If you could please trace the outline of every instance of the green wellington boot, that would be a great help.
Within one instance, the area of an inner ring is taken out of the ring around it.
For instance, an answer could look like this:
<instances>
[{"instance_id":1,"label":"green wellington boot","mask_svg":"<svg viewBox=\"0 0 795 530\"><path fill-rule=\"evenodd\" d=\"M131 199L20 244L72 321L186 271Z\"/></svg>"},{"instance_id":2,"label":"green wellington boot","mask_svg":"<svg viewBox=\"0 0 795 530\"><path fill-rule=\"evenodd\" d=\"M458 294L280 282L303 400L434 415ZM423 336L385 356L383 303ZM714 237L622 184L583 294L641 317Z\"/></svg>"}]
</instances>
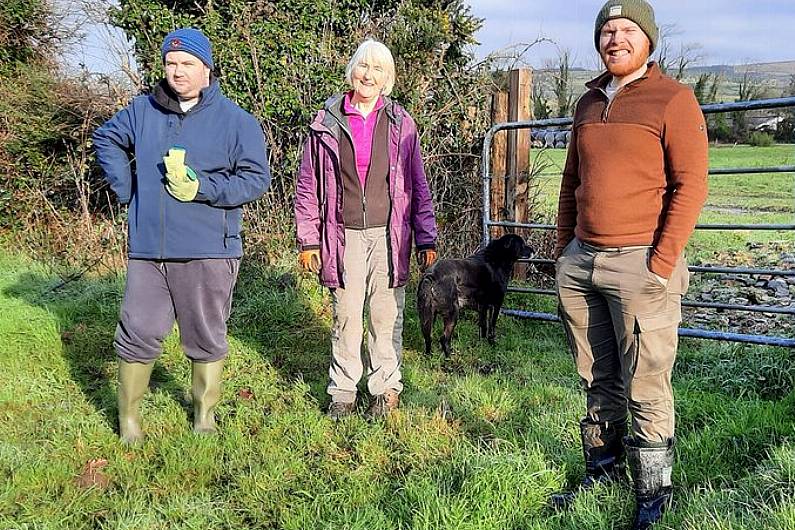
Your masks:
<instances>
[{"instance_id":1,"label":"green wellington boot","mask_svg":"<svg viewBox=\"0 0 795 530\"><path fill-rule=\"evenodd\" d=\"M194 432L202 434L215 434L217 430L214 412L215 407L220 399L221 393L221 381L224 361L222 360L206 363L192 362L192 391L194 410Z\"/></svg>"},{"instance_id":2,"label":"green wellington boot","mask_svg":"<svg viewBox=\"0 0 795 530\"><path fill-rule=\"evenodd\" d=\"M144 436L141 426L140 405L149 384L150 377L154 366L154 362L148 364L124 361L119 359L119 372L118 407L120 437L123 442L129 444L134 444L143 440Z\"/></svg>"}]
</instances>

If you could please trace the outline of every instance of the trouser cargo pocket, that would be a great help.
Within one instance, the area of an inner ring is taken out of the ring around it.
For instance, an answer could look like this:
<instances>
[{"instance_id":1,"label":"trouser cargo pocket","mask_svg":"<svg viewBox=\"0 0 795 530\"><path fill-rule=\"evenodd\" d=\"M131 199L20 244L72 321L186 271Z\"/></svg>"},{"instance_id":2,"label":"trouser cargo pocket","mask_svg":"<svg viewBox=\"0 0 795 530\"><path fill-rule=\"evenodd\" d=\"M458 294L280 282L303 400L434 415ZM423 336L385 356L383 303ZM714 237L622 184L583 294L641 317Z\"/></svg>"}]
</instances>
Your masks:
<instances>
[{"instance_id":1,"label":"trouser cargo pocket","mask_svg":"<svg viewBox=\"0 0 795 530\"><path fill-rule=\"evenodd\" d=\"M678 342L678 326L681 320L681 311L679 307L675 307L667 311L652 315L637 315L635 319L634 334L635 345L634 350L633 377L641 377L663 373L672 370Z\"/></svg>"}]
</instances>

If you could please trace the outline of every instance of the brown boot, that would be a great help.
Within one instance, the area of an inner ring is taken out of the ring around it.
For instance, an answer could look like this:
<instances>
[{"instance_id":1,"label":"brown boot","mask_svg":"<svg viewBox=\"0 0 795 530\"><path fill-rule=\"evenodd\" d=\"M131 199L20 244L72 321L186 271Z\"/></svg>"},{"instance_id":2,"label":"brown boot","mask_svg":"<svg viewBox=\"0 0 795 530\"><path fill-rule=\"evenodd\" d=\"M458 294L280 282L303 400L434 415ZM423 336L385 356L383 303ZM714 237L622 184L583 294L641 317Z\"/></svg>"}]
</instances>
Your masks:
<instances>
[{"instance_id":1,"label":"brown boot","mask_svg":"<svg viewBox=\"0 0 795 530\"><path fill-rule=\"evenodd\" d=\"M353 414L356 406L355 401L351 402L332 401L328 408L327 415L331 420L336 421Z\"/></svg>"},{"instance_id":2,"label":"brown boot","mask_svg":"<svg viewBox=\"0 0 795 530\"><path fill-rule=\"evenodd\" d=\"M366 418L372 420L386 417L389 413L397 408L399 404L399 394L394 390L390 389L379 395L374 396L373 400L365 414Z\"/></svg>"}]
</instances>

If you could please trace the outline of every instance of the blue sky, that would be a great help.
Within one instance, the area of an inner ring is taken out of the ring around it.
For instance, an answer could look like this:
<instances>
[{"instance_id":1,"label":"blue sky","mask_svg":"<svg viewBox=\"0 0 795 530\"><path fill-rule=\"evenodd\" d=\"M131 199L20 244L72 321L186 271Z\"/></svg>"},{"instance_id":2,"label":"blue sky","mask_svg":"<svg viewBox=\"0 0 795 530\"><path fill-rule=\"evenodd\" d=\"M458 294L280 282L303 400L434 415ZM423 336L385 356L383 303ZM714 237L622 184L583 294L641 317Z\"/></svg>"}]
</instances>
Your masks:
<instances>
[{"instance_id":1,"label":"blue sky","mask_svg":"<svg viewBox=\"0 0 795 530\"><path fill-rule=\"evenodd\" d=\"M671 38L674 45L696 43L701 45L702 64L761 62L795 60L795 0L658 0L654 3L658 24L675 24L680 32ZM475 51L480 57L510 44L533 41L540 36L552 39L561 47L573 51L575 64L593 67L597 60L593 45L593 21L604 0L469 0L472 14L485 19L484 26L476 36L482 44ZM83 45L67 58L67 63L73 66L82 61L91 71L112 72L118 70L118 53L109 53L108 48L124 46L124 40L120 32L107 33L106 29L94 28ZM535 46L525 57L529 65L538 66L557 55L556 44L545 43Z\"/></svg>"},{"instance_id":2,"label":"blue sky","mask_svg":"<svg viewBox=\"0 0 795 530\"><path fill-rule=\"evenodd\" d=\"M675 24L681 32L673 38L673 43L698 43L702 45L703 64L762 62L795 60L795 0L657 0L654 4L658 24ZM474 15L485 19L484 26L476 37L482 43L476 54L481 56L512 43L533 41L540 36L548 37L574 53L579 64L590 65L594 64L593 31L594 18L605 0L469 0ZM555 45L543 43L530 52L528 63L537 66L543 64L543 59L554 57L557 53Z\"/></svg>"}]
</instances>

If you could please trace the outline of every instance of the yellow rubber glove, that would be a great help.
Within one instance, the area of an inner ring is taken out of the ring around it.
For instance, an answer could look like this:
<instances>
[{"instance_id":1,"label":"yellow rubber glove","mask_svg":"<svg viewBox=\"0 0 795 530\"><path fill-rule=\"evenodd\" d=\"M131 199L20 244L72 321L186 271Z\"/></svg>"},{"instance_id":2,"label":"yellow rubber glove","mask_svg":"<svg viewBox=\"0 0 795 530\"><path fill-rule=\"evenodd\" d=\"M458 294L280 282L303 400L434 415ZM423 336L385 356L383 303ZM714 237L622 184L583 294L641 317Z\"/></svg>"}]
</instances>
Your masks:
<instances>
[{"instance_id":1,"label":"yellow rubber glove","mask_svg":"<svg viewBox=\"0 0 795 530\"><path fill-rule=\"evenodd\" d=\"M183 202L187 202L191 201L196 197L199 187L199 183L196 175L192 168L185 164L185 150L180 147L174 147L169 150L168 156L163 157L163 161L166 168L166 190L175 198Z\"/></svg>"},{"instance_id":2,"label":"yellow rubber glove","mask_svg":"<svg viewBox=\"0 0 795 530\"><path fill-rule=\"evenodd\" d=\"M321 265L320 252L318 249L310 249L301 251L298 256L300 265L304 271L309 271L316 274L319 273Z\"/></svg>"}]
</instances>

